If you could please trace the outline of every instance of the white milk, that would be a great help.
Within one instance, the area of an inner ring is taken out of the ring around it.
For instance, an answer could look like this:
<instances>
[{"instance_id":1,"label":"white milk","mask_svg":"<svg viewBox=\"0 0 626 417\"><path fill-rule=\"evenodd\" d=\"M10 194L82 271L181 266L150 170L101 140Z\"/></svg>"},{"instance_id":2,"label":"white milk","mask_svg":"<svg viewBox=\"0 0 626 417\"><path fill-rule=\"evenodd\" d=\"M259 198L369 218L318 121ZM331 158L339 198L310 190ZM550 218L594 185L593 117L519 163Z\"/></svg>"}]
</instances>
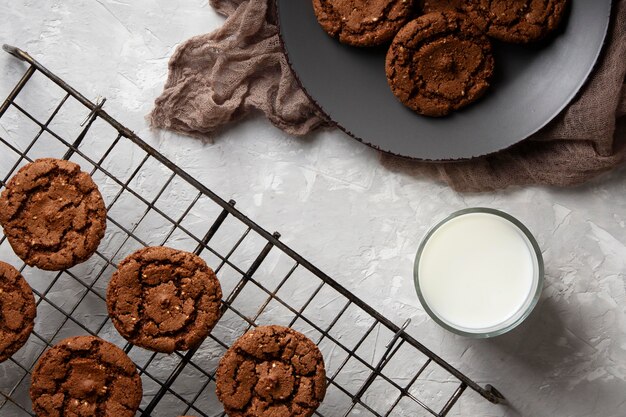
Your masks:
<instances>
[{"instance_id":1,"label":"white milk","mask_svg":"<svg viewBox=\"0 0 626 417\"><path fill-rule=\"evenodd\" d=\"M418 276L420 289L425 302L437 317L450 326L469 333L481 333L505 328L520 317L530 305L538 284L538 261L530 241L515 224L499 216L486 213L468 213L452 219L437 229L426 242L418 264Z\"/></svg>"}]
</instances>

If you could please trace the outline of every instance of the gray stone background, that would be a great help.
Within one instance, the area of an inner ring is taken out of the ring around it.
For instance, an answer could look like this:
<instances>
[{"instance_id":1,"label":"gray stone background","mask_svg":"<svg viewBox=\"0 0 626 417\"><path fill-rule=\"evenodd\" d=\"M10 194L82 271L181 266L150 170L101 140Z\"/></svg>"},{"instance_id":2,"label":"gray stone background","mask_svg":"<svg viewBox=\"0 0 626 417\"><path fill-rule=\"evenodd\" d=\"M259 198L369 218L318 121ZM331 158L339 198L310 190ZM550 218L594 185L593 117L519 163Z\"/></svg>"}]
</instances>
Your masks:
<instances>
[{"instance_id":1,"label":"gray stone background","mask_svg":"<svg viewBox=\"0 0 626 417\"><path fill-rule=\"evenodd\" d=\"M107 97L107 111L222 197L236 199L238 208L269 230L279 230L288 244L398 324L411 317L410 334L479 383L493 383L509 400L510 406L495 406L468 392L451 412L453 416L575 416L626 417L626 298L625 281L626 251L626 171L622 168L580 188L564 189L532 187L478 195L459 195L445 186L382 166L379 154L337 131L320 132L303 139L289 137L259 117L251 118L205 142L149 129L144 118L165 82L168 58L182 40L217 28L223 20L202 0L0 0L0 41L22 47L93 101L99 96ZM502 209L519 218L533 231L543 251L546 267L546 281L542 299L530 319L512 333L490 340L471 340L449 334L429 319L416 298L412 280L412 263L419 241L430 226L454 210L475 205ZM3 99L24 71L24 66L6 54L0 54L0 95ZM0 125L0 135L22 150L28 140L17 119L5 118ZM137 155L121 152L112 159L122 175ZM193 196L174 188L170 196L181 204ZM139 189L151 190L153 178L148 176L135 181ZM0 367L0 386L11 378L10 369ZM67 288L58 292L59 300L75 295ZM0 252L4 258L12 257L6 243ZM407 354L407 366L419 360ZM49 105L45 96L40 103L44 110ZM36 149L42 156L55 150ZM158 364L166 369L169 363L165 359ZM38 323L38 329L45 334L45 325ZM0 167L9 163L0 156ZM437 374L428 376L437 383Z\"/></svg>"}]
</instances>

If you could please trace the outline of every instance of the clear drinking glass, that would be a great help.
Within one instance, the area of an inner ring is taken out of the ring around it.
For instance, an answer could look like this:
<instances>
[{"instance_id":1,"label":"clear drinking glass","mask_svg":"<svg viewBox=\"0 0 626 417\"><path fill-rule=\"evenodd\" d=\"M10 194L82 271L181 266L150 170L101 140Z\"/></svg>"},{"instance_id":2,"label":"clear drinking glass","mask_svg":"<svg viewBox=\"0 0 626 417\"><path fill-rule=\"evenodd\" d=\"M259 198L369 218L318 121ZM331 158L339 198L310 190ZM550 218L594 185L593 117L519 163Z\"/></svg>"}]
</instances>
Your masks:
<instances>
[{"instance_id":1,"label":"clear drinking glass","mask_svg":"<svg viewBox=\"0 0 626 417\"><path fill-rule=\"evenodd\" d=\"M445 329L457 334L474 338L489 338L503 334L513 329L528 317L539 300L544 280L544 266L541 251L533 235L519 220L508 214L495 209L479 207L464 209L453 213L430 229L420 244L414 263L414 281L418 297L423 307L432 319ZM527 299L519 310L507 320L495 326L478 330L453 325L437 315L426 301L420 288L419 273L421 256L428 241L438 229L450 221L464 215L474 213L483 213L497 216L510 222L521 232L525 239L533 259L533 283Z\"/></svg>"}]
</instances>

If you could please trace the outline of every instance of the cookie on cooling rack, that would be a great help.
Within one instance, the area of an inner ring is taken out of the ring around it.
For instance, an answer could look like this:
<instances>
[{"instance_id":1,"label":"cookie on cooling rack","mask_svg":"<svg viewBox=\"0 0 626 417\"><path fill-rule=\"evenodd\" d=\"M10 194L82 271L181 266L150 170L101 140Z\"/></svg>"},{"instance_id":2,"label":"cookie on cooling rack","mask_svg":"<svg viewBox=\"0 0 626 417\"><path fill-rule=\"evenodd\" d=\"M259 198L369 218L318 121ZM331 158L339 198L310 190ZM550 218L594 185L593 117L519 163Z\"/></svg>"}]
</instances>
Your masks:
<instances>
[{"instance_id":1,"label":"cookie on cooling rack","mask_svg":"<svg viewBox=\"0 0 626 417\"><path fill-rule=\"evenodd\" d=\"M318 21L324 30L331 36L346 44L356 46L375 46L389 42L405 23L411 19L414 13L414 0L313 0L313 7Z\"/></svg>"},{"instance_id":2,"label":"cookie on cooling rack","mask_svg":"<svg viewBox=\"0 0 626 417\"><path fill-rule=\"evenodd\" d=\"M23 346L29 338L34 326L34 320L36 316L36 303L31 288L19 272L12 266L6 263L0 261L0 362L7 360Z\"/></svg>"},{"instance_id":3,"label":"cookie on cooling rack","mask_svg":"<svg viewBox=\"0 0 626 417\"><path fill-rule=\"evenodd\" d=\"M226 413L231 417L256 416L276 416L307 417L313 414L324 398L326 390L326 381L323 357L317 346L304 335L289 328L274 325L261 326L246 333L234 343L221 360L216 374L217 396L224 406Z\"/></svg>"},{"instance_id":4,"label":"cookie on cooling rack","mask_svg":"<svg viewBox=\"0 0 626 417\"><path fill-rule=\"evenodd\" d=\"M213 270L199 257L191 253L165 247L148 247L135 252L120 263L109 284L107 291L107 303L108 311L113 323L121 335L135 345L158 352L170 353L176 350L188 350L197 346L204 340L220 318L222 290Z\"/></svg>"},{"instance_id":5,"label":"cookie on cooling rack","mask_svg":"<svg viewBox=\"0 0 626 417\"><path fill-rule=\"evenodd\" d=\"M461 14L449 12L435 12L424 15L408 23L395 37L386 57L386 75L393 94L406 106L420 114L430 116L444 116L473 102L482 96L489 86L489 81L494 71L494 62L490 41L484 34Z\"/></svg>"},{"instance_id":6,"label":"cookie on cooling rack","mask_svg":"<svg viewBox=\"0 0 626 417\"><path fill-rule=\"evenodd\" d=\"M567 0L472 0L467 2L466 11L471 20L491 37L507 42L518 43L526 43L542 39L558 27L566 11Z\"/></svg>"},{"instance_id":7,"label":"cookie on cooling rack","mask_svg":"<svg viewBox=\"0 0 626 417\"><path fill-rule=\"evenodd\" d=\"M134 417L142 399L142 382L134 364L120 348L99 338L91 336L80 336L65 339L44 353L33 370L30 392L34 410L38 417L79 416L101 416Z\"/></svg>"},{"instance_id":8,"label":"cookie on cooling rack","mask_svg":"<svg viewBox=\"0 0 626 417\"><path fill-rule=\"evenodd\" d=\"M56 159L46 158L37 160L24 166L8 182L0 197L0 222L11 246L17 255L27 264L46 270L59 270L66 269L85 261L95 252L106 230L106 209L101 195L96 185L88 174L81 171L80 166L72 162Z\"/></svg>"}]
</instances>

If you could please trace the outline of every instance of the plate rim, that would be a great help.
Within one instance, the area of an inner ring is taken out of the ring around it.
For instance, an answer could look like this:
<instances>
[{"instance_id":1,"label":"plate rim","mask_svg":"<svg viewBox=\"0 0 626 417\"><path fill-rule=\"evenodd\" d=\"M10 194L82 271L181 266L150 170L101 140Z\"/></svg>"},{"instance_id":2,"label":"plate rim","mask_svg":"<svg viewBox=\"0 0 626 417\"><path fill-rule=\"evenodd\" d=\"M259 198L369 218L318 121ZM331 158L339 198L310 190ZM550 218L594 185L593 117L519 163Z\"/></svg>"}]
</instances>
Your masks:
<instances>
[{"instance_id":1,"label":"plate rim","mask_svg":"<svg viewBox=\"0 0 626 417\"><path fill-rule=\"evenodd\" d=\"M498 154L521 145L547 126L567 108L581 92L583 88L589 81L591 75L597 69L601 56L606 50L609 30L613 26L615 3L619 0L610 0L607 21L603 32L601 44L594 57L594 61L585 75L560 107L539 126L525 137L512 144L488 153L467 157L434 159L413 157L396 153L382 148L356 135L340 123L333 119L320 103L314 98L304 86L294 67L285 43L281 25L279 0L270 0L268 12L276 24L280 48L285 57L289 68L298 86L319 112L324 116L330 127L338 128L351 138L369 147L385 154L411 161L422 162L434 164L439 163L465 162ZM576 0L568 0L569 6Z\"/></svg>"}]
</instances>

